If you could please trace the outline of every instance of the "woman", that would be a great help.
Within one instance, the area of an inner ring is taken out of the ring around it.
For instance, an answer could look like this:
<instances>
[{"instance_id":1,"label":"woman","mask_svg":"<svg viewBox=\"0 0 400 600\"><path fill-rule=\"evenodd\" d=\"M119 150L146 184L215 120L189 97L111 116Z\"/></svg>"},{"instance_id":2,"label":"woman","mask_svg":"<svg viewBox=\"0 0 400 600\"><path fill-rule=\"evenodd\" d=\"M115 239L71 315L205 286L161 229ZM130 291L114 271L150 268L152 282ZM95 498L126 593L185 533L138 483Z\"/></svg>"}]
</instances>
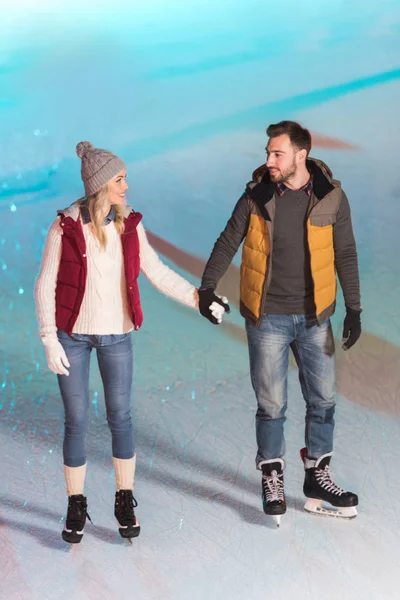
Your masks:
<instances>
[{"instance_id":1,"label":"woman","mask_svg":"<svg viewBox=\"0 0 400 600\"><path fill-rule=\"evenodd\" d=\"M111 431L113 462L116 480L115 513L121 536L129 539L139 535L140 529L134 510L137 505L133 492L136 459L130 410L130 401L133 367L131 331L140 329L143 321L138 285L140 269L157 289L178 301L194 308L198 307L198 290L161 262L149 244L141 220L142 216L125 203L127 190L126 169L122 160L108 151L94 148L88 141L77 144L77 153L82 161L81 173L86 196L59 213L49 231L44 251L41 271L36 285L35 294L40 331L49 368L57 375L65 412L65 426L63 450L65 476L69 505L62 538L69 543L80 543L88 514L84 487L86 468L86 437L89 420L89 370L91 349L96 349L104 390L108 424ZM208 310L216 321L221 322L224 302L214 296Z\"/></svg>"}]
</instances>

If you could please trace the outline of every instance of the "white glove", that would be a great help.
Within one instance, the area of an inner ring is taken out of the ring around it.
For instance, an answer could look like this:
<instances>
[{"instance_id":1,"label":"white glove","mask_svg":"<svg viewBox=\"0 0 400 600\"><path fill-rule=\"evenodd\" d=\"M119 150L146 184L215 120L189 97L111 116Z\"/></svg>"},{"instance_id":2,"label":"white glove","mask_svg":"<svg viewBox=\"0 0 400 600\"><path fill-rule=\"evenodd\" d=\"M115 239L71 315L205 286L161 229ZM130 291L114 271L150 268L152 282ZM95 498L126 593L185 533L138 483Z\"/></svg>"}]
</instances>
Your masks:
<instances>
[{"instance_id":1,"label":"white glove","mask_svg":"<svg viewBox=\"0 0 400 600\"><path fill-rule=\"evenodd\" d=\"M50 370L56 374L69 376L69 372L66 367L70 368L70 364L68 360L65 352L60 342L56 339L51 338L51 339L42 340L44 341L47 363Z\"/></svg>"},{"instance_id":2,"label":"white glove","mask_svg":"<svg viewBox=\"0 0 400 600\"><path fill-rule=\"evenodd\" d=\"M213 302L209 307L211 312L213 316L217 319L218 323L222 323L222 318L225 311L224 307L220 304L216 302ZM218 295L218 296L224 303L228 304L228 300L226 297L222 297Z\"/></svg>"}]
</instances>

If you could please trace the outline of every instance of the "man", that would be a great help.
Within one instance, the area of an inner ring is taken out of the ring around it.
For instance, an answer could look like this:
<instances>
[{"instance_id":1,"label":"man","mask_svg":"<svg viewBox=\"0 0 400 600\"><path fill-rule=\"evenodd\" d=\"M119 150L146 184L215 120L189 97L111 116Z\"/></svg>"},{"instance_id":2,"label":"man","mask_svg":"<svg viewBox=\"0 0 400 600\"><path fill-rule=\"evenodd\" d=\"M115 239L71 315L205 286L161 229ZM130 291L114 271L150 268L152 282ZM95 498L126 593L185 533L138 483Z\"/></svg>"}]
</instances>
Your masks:
<instances>
[{"instance_id":1,"label":"man","mask_svg":"<svg viewBox=\"0 0 400 600\"><path fill-rule=\"evenodd\" d=\"M361 333L359 276L356 249L347 197L325 163L308 157L311 147L311 134L295 122L283 121L268 128L267 162L253 173L253 179L236 205L229 221L215 244L204 271L199 292L201 314L215 324L216 320L208 308L214 301L229 313L229 306L215 294L218 282L225 272L243 240L240 289L240 311L245 320L249 348L251 380L257 398L256 429L257 447L256 465L262 472L263 510L279 524L281 515L286 512L283 476L285 444L284 439L284 426L287 403L287 379L290 347L297 362L301 387L306 404L305 448L302 452L305 470L304 493L307 498L305 509L349 518L356 516L357 495L345 491L334 483L330 470L333 442L334 420L334 342L330 320L335 308L337 272L344 296L346 307L342 346L348 350L358 339ZM336 510L322 508L322 501L330 503Z\"/></svg>"}]
</instances>

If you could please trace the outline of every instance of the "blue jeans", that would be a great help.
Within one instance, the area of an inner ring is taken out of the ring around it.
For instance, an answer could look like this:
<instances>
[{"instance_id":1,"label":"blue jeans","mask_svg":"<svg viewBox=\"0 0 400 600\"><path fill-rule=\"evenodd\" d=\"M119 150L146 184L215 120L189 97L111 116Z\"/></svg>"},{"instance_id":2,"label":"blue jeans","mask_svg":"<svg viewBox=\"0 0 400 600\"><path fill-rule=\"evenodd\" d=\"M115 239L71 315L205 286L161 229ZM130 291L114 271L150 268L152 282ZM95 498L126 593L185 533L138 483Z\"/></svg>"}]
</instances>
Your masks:
<instances>
[{"instance_id":1,"label":"blue jeans","mask_svg":"<svg viewBox=\"0 0 400 600\"><path fill-rule=\"evenodd\" d=\"M256 463L259 468L263 461L275 458L282 458L285 451L284 426L287 403L287 381L289 365L289 347L293 351L299 370L299 377L303 396L306 404L305 429L305 442L308 457L317 459L324 454L332 451L333 441L335 403L334 399L335 353L334 342L330 319L319 325L309 325L306 315L274 315L268 314L263 317L261 328L257 329L250 321L245 321L249 348L251 381L256 395L258 407L256 415L256 435L258 448Z\"/></svg>"},{"instance_id":2,"label":"blue jeans","mask_svg":"<svg viewBox=\"0 0 400 600\"><path fill-rule=\"evenodd\" d=\"M89 422L89 372L91 351L95 348L97 352L97 358L104 389L108 425L112 436L112 453L115 458L130 459L134 454L134 443L130 409L131 392L133 373L133 354L131 334L115 335L87 335L75 334L69 335L59 329L58 338L64 349L70 364L69 376L57 375L65 412L65 429L63 451L65 466L76 467L86 464L86 439Z\"/></svg>"}]
</instances>

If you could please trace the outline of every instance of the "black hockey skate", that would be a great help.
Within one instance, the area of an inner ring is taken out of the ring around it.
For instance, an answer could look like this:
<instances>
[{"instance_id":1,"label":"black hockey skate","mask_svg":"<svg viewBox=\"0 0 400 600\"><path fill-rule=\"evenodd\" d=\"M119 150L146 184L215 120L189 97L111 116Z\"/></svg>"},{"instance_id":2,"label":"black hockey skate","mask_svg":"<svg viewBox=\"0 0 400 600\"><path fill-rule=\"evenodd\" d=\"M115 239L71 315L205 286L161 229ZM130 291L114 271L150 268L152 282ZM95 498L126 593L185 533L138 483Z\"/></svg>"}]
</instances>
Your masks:
<instances>
[{"instance_id":1,"label":"black hockey skate","mask_svg":"<svg viewBox=\"0 0 400 600\"><path fill-rule=\"evenodd\" d=\"M115 493L115 507L114 511L115 517L119 525L119 532L121 536L129 541L134 538L140 535L140 526L135 515L134 510L137 506L137 502L133 495L131 490L121 490Z\"/></svg>"},{"instance_id":2,"label":"black hockey skate","mask_svg":"<svg viewBox=\"0 0 400 600\"><path fill-rule=\"evenodd\" d=\"M67 515L64 529L62 532L62 538L67 542L73 544L80 543L83 536L83 531L87 518L91 521L90 516L87 511L87 498L81 494L69 496Z\"/></svg>"},{"instance_id":3,"label":"black hockey skate","mask_svg":"<svg viewBox=\"0 0 400 600\"><path fill-rule=\"evenodd\" d=\"M341 488L333 481L330 469L330 461L333 453L326 454L315 460L308 459L306 455L306 450L304 447L300 452L305 468L305 477L303 489L304 494L307 498L304 508L311 513L331 516L350 519L357 517L357 511L358 499L357 495L351 492L347 492ZM324 507L322 503L329 503L334 509Z\"/></svg>"},{"instance_id":4,"label":"black hockey skate","mask_svg":"<svg viewBox=\"0 0 400 600\"><path fill-rule=\"evenodd\" d=\"M263 509L266 514L272 517L277 526L279 527L281 518L281 515L285 514L286 510L286 502L284 492L284 486L283 473L284 461L278 458L266 461L261 464L262 476L262 491Z\"/></svg>"}]
</instances>

